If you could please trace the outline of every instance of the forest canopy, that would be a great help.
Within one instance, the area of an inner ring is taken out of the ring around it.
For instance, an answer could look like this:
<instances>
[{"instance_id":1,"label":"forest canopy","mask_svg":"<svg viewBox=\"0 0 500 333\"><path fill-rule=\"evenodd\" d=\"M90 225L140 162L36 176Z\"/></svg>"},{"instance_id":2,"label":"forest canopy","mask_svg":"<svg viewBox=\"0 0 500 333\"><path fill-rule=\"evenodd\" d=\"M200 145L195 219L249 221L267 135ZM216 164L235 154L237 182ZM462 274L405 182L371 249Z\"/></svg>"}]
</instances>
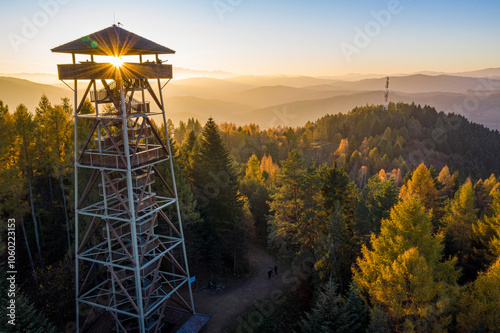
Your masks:
<instances>
[{"instance_id":1,"label":"forest canopy","mask_svg":"<svg viewBox=\"0 0 500 333\"><path fill-rule=\"evenodd\" d=\"M263 129L253 123L241 127L231 123L217 123L211 118L204 124L193 118L176 126L169 120L167 127L170 138L190 266L216 275L248 273L247 243L251 241L270 250L293 268L305 258L311 258L300 293L305 309L275 322L277 327L306 332L425 331L497 331L500 327L496 306L499 287L500 219L500 133L470 122L462 116L438 112L433 107L391 102L387 111L381 106L358 107L346 114L329 115L300 127L278 127ZM23 312L34 308L33 319L51 331L54 326L61 330L74 316L74 310L73 269L74 234L73 111L67 98L54 105L44 95L35 111L20 105L12 109L0 102L0 212L3 220L15 217L19 232L18 248L20 279L18 284L23 293ZM92 113L93 106L86 101L82 113ZM5 260L5 248L1 239L0 256ZM82 133L91 123L80 122Z\"/></svg>"}]
</instances>

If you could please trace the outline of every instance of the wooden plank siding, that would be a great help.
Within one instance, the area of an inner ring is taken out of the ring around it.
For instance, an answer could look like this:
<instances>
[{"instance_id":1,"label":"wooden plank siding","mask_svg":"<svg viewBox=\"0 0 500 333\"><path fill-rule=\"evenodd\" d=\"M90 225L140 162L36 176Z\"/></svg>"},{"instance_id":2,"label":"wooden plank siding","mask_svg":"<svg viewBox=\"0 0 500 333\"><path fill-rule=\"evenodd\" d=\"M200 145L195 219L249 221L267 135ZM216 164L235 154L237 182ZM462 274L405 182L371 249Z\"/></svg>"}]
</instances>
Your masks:
<instances>
[{"instance_id":1,"label":"wooden plank siding","mask_svg":"<svg viewBox=\"0 0 500 333\"><path fill-rule=\"evenodd\" d=\"M73 64L62 64L58 65L59 80L86 80L111 79L115 80L120 79L170 79L173 77L172 70L172 65L166 64L159 64L154 62L148 63L124 63L120 68L108 63L83 62L85 63Z\"/></svg>"}]
</instances>

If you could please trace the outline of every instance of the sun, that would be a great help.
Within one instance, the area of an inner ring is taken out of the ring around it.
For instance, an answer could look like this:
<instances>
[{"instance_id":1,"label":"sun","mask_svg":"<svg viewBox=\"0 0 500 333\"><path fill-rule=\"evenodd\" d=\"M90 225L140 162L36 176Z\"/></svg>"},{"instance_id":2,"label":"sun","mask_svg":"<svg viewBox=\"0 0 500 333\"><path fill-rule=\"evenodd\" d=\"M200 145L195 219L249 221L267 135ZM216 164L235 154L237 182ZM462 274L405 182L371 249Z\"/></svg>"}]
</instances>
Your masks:
<instances>
[{"instance_id":1,"label":"sun","mask_svg":"<svg viewBox=\"0 0 500 333\"><path fill-rule=\"evenodd\" d=\"M123 60L119 57L118 57L114 56L116 57L112 57L110 61L111 64L116 67L119 67L123 65Z\"/></svg>"}]
</instances>

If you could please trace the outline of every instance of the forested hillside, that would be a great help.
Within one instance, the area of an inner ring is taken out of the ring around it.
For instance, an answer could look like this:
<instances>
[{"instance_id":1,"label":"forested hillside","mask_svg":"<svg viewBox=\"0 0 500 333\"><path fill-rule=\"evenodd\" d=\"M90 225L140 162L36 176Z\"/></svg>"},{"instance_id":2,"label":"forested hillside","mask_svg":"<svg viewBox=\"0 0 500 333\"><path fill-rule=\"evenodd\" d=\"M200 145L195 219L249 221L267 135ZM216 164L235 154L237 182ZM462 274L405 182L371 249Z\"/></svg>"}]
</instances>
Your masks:
<instances>
[{"instance_id":1,"label":"forested hillside","mask_svg":"<svg viewBox=\"0 0 500 333\"><path fill-rule=\"evenodd\" d=\"M382 106L359 107L346 114L329 115L300 127L274 127L264 130L253 124L243 126L193 119L175 126L171 121L167 125L172 141L178 190L191 270L216 276L248 274L246 243L252 241L266 248L289 265L297 278L267 323L256 329L260 332L386 332L459 331L494 332L500 328L498 313L500 294L500 133L470 122L462 116L437 112L433 107L399 103L390 105L386 112ZM0 212L2 219L15 218L18 225L19 288L29 301L23 311L31 311L28 303L38 310L32 318L51 331L53 324L61 331L74 319L73 265L72 260L74 226L73 173L73 128L72 109L67 100L50 102L44 95L35 110L28 110L23 105L7 107L0 101ZM92 105L87 103L82 112L92 112ZM5 257L5 248L0 247L2 262Z\"/></svg>"}]
</instances>

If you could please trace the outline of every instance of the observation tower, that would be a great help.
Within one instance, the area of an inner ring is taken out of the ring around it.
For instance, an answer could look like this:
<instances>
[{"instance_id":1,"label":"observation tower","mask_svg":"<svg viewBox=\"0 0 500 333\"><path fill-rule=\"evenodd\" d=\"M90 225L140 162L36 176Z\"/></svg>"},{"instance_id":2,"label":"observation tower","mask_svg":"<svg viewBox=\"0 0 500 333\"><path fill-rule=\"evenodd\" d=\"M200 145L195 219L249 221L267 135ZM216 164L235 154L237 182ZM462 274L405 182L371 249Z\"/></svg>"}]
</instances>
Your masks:
<instances>
[{"instance_id":1,"label":"observation tower","mask_svg":"<svg viewBox=\"0 0 500 333\"><path fill-rule=\"evenodd\" d=\"M128 31L118 26L115 25L54 48L52 52L72 54L72 63L58 65L59 78L74 91L75 242L76 328L77 332L109 331L122 332L197 332L205 325L209 317L195 312L184 237L163 99L163 89L172 78L172 65L160 61L160 55L174 54L174 51ZM154 125L152 117L163 124L164 132ZM87 99L93 104L95 112L89 113Z\"/></svg>"}]
</instances>

